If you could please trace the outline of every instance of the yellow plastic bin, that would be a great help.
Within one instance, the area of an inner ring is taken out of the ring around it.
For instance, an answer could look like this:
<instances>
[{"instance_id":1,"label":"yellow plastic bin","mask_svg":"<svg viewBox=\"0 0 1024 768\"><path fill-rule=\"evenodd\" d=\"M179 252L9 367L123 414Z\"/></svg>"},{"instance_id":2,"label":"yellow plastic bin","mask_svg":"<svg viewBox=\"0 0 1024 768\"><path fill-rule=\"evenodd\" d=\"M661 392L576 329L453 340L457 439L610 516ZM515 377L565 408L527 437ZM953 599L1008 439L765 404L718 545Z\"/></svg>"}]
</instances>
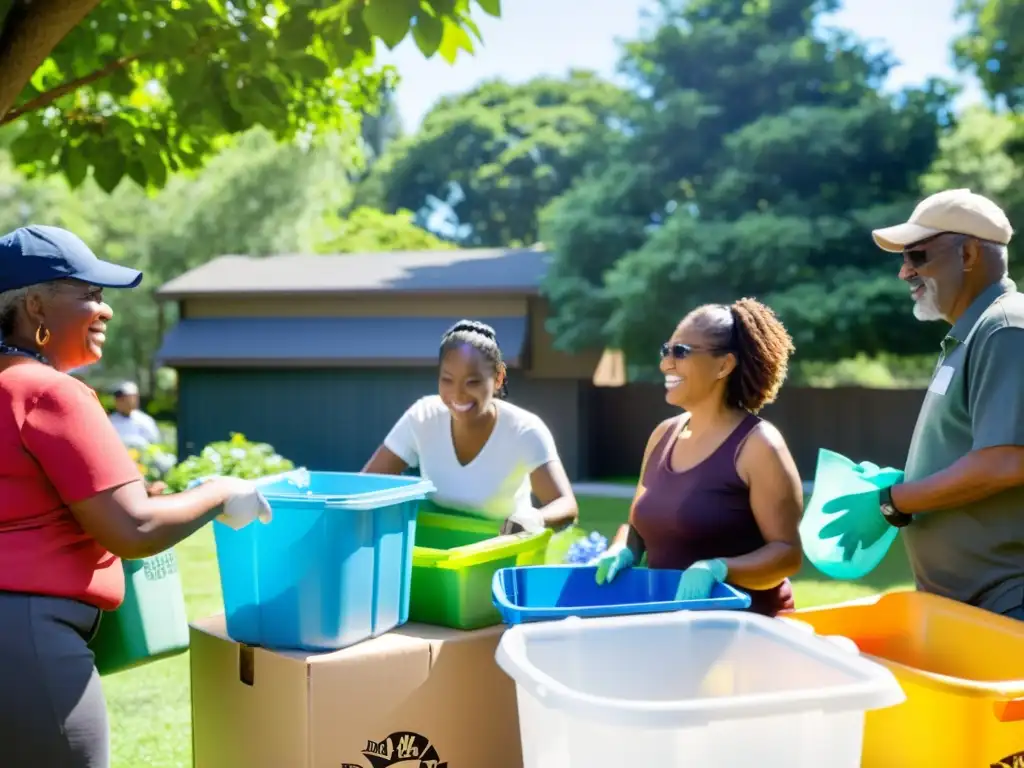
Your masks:
<instances>
[{"instance_id":1,"label":"yellow plastic bin","mask_svg":"<svg viewBox=\"0 0 1024 768\"><path fill-rule=\"evenodd\" d=\"M411 582L410 621L467 630L500 624L501 618L492 601L492 577L498 569L520 565L543 564L552 530L497 536L498 523L491 520L424 510L422 504L418 513Z\"/></svg>"},{"instance_id":2,"label":"yellow plastic bin","mask_svg":"<svg viewBox=\"0 0 1024 768\"><path fill-rule=\"evenodd\" d=\"M866 717L863 768L995 768L1024 766L1024 623L926 593L898 591L867 600L794 612L788 617L808 624L820 635L842 635L854 641L862 653L872 656L893 671L908 698L905 703L887 709L868 712Z\"/></svg>"}]
</instances>

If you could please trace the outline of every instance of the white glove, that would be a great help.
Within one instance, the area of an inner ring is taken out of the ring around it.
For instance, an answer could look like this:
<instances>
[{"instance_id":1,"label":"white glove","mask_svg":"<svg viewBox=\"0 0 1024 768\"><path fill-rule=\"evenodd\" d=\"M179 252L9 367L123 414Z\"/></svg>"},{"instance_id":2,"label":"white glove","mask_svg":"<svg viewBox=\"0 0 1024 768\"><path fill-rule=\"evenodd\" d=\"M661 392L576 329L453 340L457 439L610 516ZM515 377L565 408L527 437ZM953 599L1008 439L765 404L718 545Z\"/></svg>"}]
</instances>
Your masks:
<instances>
[{"instance_id":1,"label":"white glove","mask_svg":"<svg viewBox=\"0 0 1024 768\"><path fill-rule=\"evenodd\" d=\"M238 530L257 520L264 524L270 522L272 518L272 513L270 505L253 481L232 477L220 477L217 482L224 483L229 495L216 519L234 529Z\"/></svg>"},{"instance_id":2,"label":"white glove","mask_svg":"<svg viewBox=\"0 0 1024 768\"><path fill-rule=\"evenodd\" d=\"M500 530L501 535L511 534L520 532L535 533L543 531L545 527L543 519L536 509L530 508L531 509L517 511L511 515L504 521Z\"/></svg>"}]
</instances>

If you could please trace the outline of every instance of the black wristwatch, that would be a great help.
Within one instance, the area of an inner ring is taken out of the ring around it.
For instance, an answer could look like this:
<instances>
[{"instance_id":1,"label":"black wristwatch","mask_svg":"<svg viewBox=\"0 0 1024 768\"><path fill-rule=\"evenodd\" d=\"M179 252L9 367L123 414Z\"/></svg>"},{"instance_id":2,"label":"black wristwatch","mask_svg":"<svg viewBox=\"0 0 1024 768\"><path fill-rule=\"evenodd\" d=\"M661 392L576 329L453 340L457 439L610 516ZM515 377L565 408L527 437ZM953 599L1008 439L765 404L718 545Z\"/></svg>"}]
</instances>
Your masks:
<instances>
[{"instance_id":1,"label":"black wristwatch","mask_svg":"<svg viewBox=\"0 0 1024 768\"><path fill-rule=\"evenodd\" d=\"M892 497L891 486L880 490L880 507L881 513L887 522L891 525L897 528L907 527L912 521L912 516L899 511L893 503Z\"/></svg>"}]
</instances>

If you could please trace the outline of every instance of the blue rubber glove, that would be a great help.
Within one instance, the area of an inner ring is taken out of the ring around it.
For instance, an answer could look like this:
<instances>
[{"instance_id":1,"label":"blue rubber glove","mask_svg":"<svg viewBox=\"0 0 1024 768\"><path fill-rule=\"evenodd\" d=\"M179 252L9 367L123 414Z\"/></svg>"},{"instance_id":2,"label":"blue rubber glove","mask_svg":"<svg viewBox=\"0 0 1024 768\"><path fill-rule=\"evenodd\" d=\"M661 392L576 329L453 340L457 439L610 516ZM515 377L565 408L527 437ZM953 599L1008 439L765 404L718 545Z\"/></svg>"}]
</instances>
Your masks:
<instances>
[{"instance_id":1,"label":"blue rubber glove","mask_svg":"<svg viewBox=\"0 0 1024 768\"><path fill-rule=\"evenodd\" d=\"M842 496L827 502L822 508L823 513L836 516L834 520L823 527L818 535L820 539L840 538L838 545L843 551L843 559L847 561L860 549L869 547L883 537L890 526L882 514L880 504L880 490L873 490L864 492Z\"/></svg>"},{"instance_id":2,"label":"blue rubber glove","mask_svg":"<svg viewBox=\"0 0 1024 768\"><path fill-rule=\"evenodd\" d=\"M724 582L728 572L726 564L722 559L715 559L696 562L682 573L675 597L676 601L704 600L710 596L715 584Z\"/></svg>"},{"instance_id":3,"label":"blue rubber glove","mask_svg":"<svg viewBox=\"0 0 1024 768\"><path fill-rule=\"evenodd\" d=\"M593 560L592 564L597 566L595 576L595 580L598 585L602 585L612 582L618 573L629 568L634 565L634 557L630 549L621 545L610 548Z\"/></svg>"}]
</instances>

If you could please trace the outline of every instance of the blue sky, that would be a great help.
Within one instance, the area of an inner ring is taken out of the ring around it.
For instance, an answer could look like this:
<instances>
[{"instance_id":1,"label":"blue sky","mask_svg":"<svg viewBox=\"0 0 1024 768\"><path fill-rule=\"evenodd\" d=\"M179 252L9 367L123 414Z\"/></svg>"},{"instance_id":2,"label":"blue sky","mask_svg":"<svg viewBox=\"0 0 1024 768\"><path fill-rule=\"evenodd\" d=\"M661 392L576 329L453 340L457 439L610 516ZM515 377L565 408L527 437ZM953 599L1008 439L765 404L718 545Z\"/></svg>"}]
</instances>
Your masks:
<instances>
[{"instance_id":1,"label":"blue sky","mask_svg":"<svg viewBox=\"0 0 1024 768\"><path fill-rule=\"evenodd\" d=\"M451 66L438 56L425 61L411 39L382 55L382 61L396 65L403 79L397 94L398 107L407 131L416 128L423 115L440 96L467 90L482 80L500 77L516 83L540 74L561 74L574 67L595 70L611 77L617 56L616 39L633 37L639 26L644 0L503 0L503 17L498 21L477 10L476 17L484 42L473 57L463 55ZM901 64L893 73L890 81L893 86L919 83L929 76L954 77L949 44L961 25L953 19L956 0L846 0L844 9L830 18L831 22L889 48ZM968 80L961 102L967 104L980 98L976 85Z\"/></svg>"}]
</instances>

